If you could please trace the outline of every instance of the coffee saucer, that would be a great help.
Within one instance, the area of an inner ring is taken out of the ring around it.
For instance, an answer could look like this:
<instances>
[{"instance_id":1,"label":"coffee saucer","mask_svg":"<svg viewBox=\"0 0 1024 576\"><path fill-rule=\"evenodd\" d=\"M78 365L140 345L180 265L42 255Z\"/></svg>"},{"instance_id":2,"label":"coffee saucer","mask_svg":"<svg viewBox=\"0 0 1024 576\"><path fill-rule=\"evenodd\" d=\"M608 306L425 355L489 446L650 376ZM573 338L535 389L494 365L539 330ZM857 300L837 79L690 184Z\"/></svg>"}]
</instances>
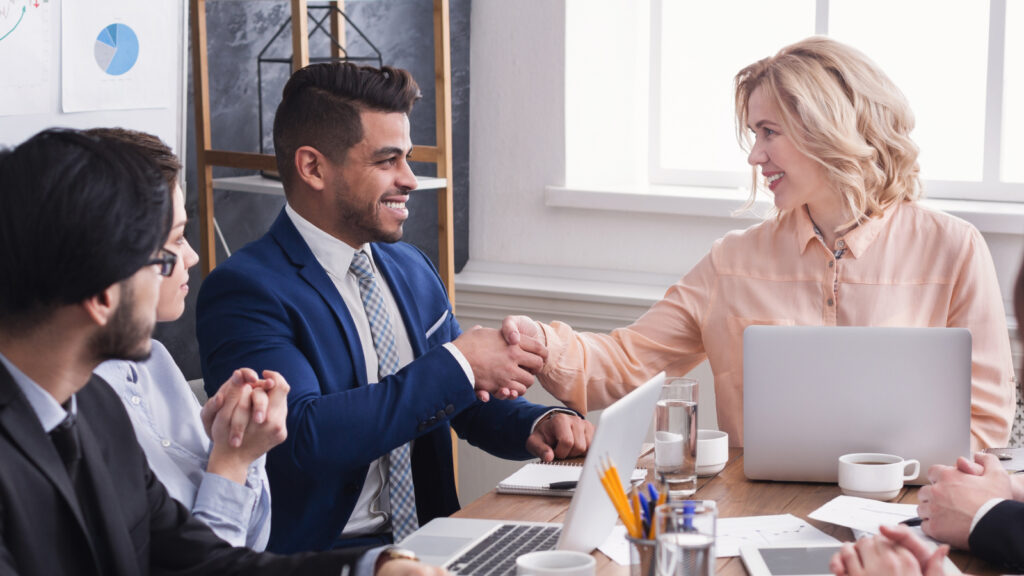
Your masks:
<instances>
[{"instance_id":1,"label":"coffee saucer","mask_svg":"<svg viewBox=\"0 0 1024 576\"><path fill-rule=\"evenodd\" d=\"M727 463L725 462L714 464L710 464L696 467L696 473L698 477L707 477L716 475L723 470Z\"/></svg>"},{"instance_id":2,"label":"coffee saucer","mask_svg":"<svg viewBox=\"0 0 1024 576\"><path fill-rule=\"evenodd\" d=\"M891 500L897 497L900 491L899 489L889 491L871 492L851 490L846 488L841 487L842 493L849 496L885 501Z\"/></svg>"}]
</instances>

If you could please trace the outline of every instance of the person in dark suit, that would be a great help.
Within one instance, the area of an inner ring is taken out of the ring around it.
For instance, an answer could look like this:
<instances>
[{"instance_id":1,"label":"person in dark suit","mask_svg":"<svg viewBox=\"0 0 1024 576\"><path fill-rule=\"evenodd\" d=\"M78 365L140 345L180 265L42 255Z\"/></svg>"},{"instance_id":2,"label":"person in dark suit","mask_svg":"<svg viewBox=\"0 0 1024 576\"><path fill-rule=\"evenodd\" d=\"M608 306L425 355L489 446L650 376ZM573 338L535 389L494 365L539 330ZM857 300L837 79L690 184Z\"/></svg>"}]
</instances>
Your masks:
<instances>
[{"instance_id":1,"label":"person in dark suit","mask_svg":"<svg viewBox=\"0 0 1024 576\"><path fill-rule=\"evenodd\" d=\"M882 527L882 536L861 539L856 545L847 545L832 559L831 568L836 575L884 574L901 575L928 574L942 574L942 559L950 547L968 550L977 557L1014 573L1024 572L1024 475L1007 473L995 454L975 453L973 461L961 456L954 466L936 465L928 470L929 484L919 490L918 516L922 519L921 528L927 536L947 544L933 550L904 526ZM1024 326L1024 263L1014 288L1014 307L1019 326Z\"/></svg>"},{"instance_id":2,"label":"person in dark suit","mask_svg":"<svg viewBox=\"0 0 1024 576\"><path fill-rule=\"evenodd\" d=\"M160 248L169 231L170 193L156 166L131 146L66 130L46 130L11 150L0 151L0 573L28 576L76 575L121 576L167 573L200 575L245 574L369 574L374 568L360 565L361 552L353 550L285 557L229 546L169 495L148 466L120 399L92 370L110 358L141 360L148 356L162 278L175 268L175 255ZM414 563L385 562L377 575L430 574L434 570Z\"/></svg>"},{"instance_id":3,"label":"person in dark suit","mask_svg":"<svg viewBox=\"0 0 1024 576\"><path fill-rule=\"evenodd\" d=\"M506 344L497 330L478 328L461 332L437 271L422 251L399 241L408 212L405 204L418 184L408 164L412 149L408 115L420 91L408 71L333 63L312 65L296 72L287 83L274 122L275 150L287 204L266 234L219 265L202 285L197 304L197 333L205 382L220 382L238 366L279 371L289 382L288 440L268 453L267 467L273 491L270 551L286 552L400 540L420 524L458 510L452 461L450 426L463 438L497 456L513 459L567 457L584 453L594 428L571 410L554 411L518 399L543 361L544 347L530 338L517 345Z\"/></svg>"}]
</instances>

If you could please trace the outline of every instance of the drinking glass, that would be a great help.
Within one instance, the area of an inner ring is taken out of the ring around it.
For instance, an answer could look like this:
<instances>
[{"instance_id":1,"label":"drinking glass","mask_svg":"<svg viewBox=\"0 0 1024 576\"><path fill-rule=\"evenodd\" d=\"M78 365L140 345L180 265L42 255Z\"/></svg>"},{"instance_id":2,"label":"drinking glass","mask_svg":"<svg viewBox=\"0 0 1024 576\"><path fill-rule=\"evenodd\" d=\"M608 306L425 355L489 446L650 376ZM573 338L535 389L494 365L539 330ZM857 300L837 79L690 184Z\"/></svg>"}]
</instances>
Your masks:
<instances>
[{"instance_id":1,"label":"drinking glass","mask_svg":"<svg viewBox=\"0 0 1024 576\"><path fill-rule=\"evenodd\" d=\"M669 492L669 499L680 499L692 495L696 490L697 422L698 382L691 378L671 378L666 380L656 406L655 423L655 469L658 479Z\"/></svg>"},{"instance_id":2,"label":"drinking glass","mask_svg":"<svg viewBox=\"0 0 1024 576\"><path fill-rule=\"evenodd\" d=\"M656 572L658 576L710 576L714 573L715 559L714 543L716 531L717 509L714 501L687 500L671 502L657 507L655 514L656 552Z\"/></svg>"}]
</instances>

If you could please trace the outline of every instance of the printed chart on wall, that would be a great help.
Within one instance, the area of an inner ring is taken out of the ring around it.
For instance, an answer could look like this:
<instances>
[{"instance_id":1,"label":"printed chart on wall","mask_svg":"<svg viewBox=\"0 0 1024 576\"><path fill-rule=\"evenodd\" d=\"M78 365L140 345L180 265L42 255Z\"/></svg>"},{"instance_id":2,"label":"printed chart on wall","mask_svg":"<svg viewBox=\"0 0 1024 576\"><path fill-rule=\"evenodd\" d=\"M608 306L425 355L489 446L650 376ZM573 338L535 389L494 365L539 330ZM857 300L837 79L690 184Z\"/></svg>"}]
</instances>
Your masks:
<instances>
[{"instance_id":1,"label":"printed chart on wall","mask_svg":"<svg viewBox=\"0 0 1024 576\"><path fill-rule=\"evenodd\" d=\"M62 82L61 105L64 113L94 110L164 108L172 105L175 75L174 56L176 48L174 0L65 0L62 4L62 52L61 75Z\"/></svg>"},{"instance_id":2,"label":"printed chart on wall","mask_svg":"<svg viewBox=\"0 0 1024 576\"><path fill-rule=\"evenodd\" d=\"M51 30L53 3L48 0L0 0L0 90L0 115L16 115L40 113L47 111L52 91L50 86L51 68Z\"/></svg>"}]
</instances>

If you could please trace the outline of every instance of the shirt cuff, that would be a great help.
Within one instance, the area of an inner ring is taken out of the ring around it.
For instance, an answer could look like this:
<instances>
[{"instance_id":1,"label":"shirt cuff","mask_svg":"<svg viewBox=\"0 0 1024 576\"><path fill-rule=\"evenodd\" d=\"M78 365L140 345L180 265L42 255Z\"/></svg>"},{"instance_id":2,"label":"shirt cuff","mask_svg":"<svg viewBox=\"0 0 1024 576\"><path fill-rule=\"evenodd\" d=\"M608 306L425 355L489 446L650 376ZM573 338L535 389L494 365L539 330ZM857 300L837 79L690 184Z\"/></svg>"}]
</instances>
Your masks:
<instances>
[{"instance_id":1,"label":"shirt cuff","mask_svg":"<svg viewBox=\"0 0 1024 576\"><path fill-rule=\"evenodd\" d=\"M475 380L472 368L468 361L458 348L452 342L446 342L442 346L449 351L463 370L472 388L475 387Z\"/></svg>"},{"instance_id":2,"label":"shirt cuff","mask_svg":"<svg viewBox=\"0 0 1024 576\"><path fill-rule=\"evenodd\" d=\"M237 483L215 474L204 472L203 479L197 492L192 512L211 528L220 537L234 546L245 546L248 527L256 497L252 488Z\"/></svg>"},{"instance_id":3,"label":"shirt cuff","mask_svg":"<svg viewBox=\"0 0 1024 576\"><path fill-rule=\"evenodd\" d=\"M354 572L354 576L373 576L376 563L379 556L383 550L392 545L383 545L367 550L359 559L356 564Z\"/></svg>"},{"instance_id":4,"label":"shirt cuff","mask_svg":"<svg viewBox=\"0 0 1024 576\"><path fill-rule=\"evenodd\" d=\"M992 498L985 502L974 515L970 528L969 535L973 532L975 528L982 518L985 515L998 504L1005 500L1001 498Z\"/></svg>"},{"instance_id":5,"label":"shirt cuff","mask_svg":"<svg viewBox=\"0 0 1024 576\"><path fill-rule=\"evenodd\" d=\"M557 408L552 408L546 412L536 419L534 421L531 427L531 435L539 423L548 417L554 414L559 413L563 413L579 417L578 413L569 409Z\"/></svg>"}]
</instances>

